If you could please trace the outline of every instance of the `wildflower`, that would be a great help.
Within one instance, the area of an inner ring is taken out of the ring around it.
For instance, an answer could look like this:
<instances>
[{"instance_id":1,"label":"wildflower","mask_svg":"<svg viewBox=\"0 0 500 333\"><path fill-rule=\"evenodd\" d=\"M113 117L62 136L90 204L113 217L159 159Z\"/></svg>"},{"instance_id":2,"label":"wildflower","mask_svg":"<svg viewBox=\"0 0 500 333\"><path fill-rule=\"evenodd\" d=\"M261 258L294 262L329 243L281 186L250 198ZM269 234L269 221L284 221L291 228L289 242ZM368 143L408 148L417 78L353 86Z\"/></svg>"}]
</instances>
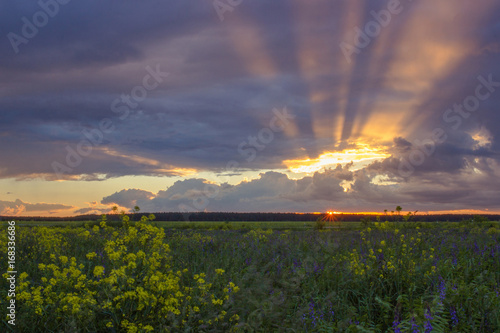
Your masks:
<instances>
[{"instance_id":1,"label":"wildflower","mask_svg":"<svg viewBox=\"0 0 500 333\"><path fill-rule=\"evenodd\" d=\"M456 307L452 307L454 306L450 307L450 314L452 321L452 325L453 327L457 326L459 321L458 318L455 308Z\"/></svg>"},{"instance_id":2,"label":"wildflower","mask_svg":"<svg viewBox=\"0 0 500 333\"><path fill-rule=\"evenodd\" d=\"M392 326L393 330L394 328L394 333L401 333L401 330L399 326L400 322L399 313L396 312L395 315L394 320Z\"/></svg>"},{"instance_id":3,"label":"wildflower","mask_svg":"<svg viewBox=\"0 0 500 333\"><path fill-rule=\"evenodd\" d=\"M415 317L412 317L410 322L411 324L411 333L420 333L419 327L420 326L416 324Z\"/></svg>"},{"instance_id":4,"label":"wildflower","mask_svg":"<svg viewBox=\"0 0 500 333\"><path fill-rule=\"evenodd\" d=\"M68 257L64 256L60 256L59 259L60 260L62 264L66 264L68 261Z\"/></svg>"},{"instance_id":5,"label":"wildflower","mask_svg":"<svg viewBox=\"0 0 500 333\"><path fill-rule=\"evenodd\" d=\"M425 317L427 320L424 324L425 333L430 333L433 329L431 322L433 319L433 317L432 317L429 309L427 309L427 311L425 313Z\"/></svg>"},{"instance_id":6,"label":"wildflower","mask_svg":"<svg viewBox=\"0 0 500 333\"><path fill-rule=\"evenodd\" d=\"M387 245L386 244L385 240L383 240L379 243L383 246Z\"/></svg>"},{"instance_id":7,"label":"wildflower","mask_svg":"<svg viewBox=\"0 0 500 333\"><path fill-rule=\"evenodd\" d=\"M221 275L225 272L223 269L217 269L215 270L216 274Z\"/></svg>"},{"instance_id":8,"label":"wildflower","mask_svg":"<svg viewBox=\"0 0 500 333\"><path fill-rule=\"evenodd\" d=\"M223 304L223 300L221 299L218 300L214 298L213 300L212 298L212 303L215 305L221 305Z\"/></svg>"},{"instance_id":9,"label":"wildflower","mask_svg":"<svg viewBox=\"0 0 500 333\"><path fill-rule=\"evenodd\" d=\"M444 279L441 276L440 279L440 283L438 288L440 293L440 296L439 296L441 304L444 299L445 299L446 295L446 287Z\"/></svg>"},{"instance_id":10,"label":"wildflower","mask_svg":"<svg viewBox=\"0 0 500 333\"><path fill-rule=\"evenodd\" d=\"M94 276L98 277L102 275L103 273L104 275L104 267L102 266L97 266L95 267L93 272Z\"/></svg>"},{"instance_id":11,"label":"wildflower","mask_svg":"<svg viewBox=\"0 0 500 333\"><path fill-rule=\"evenodd\" d=\"M98 255L94 252L92 252L87 254L86 253L86 257L90 260L97 256Z\"/></svg>"}]
</instances>

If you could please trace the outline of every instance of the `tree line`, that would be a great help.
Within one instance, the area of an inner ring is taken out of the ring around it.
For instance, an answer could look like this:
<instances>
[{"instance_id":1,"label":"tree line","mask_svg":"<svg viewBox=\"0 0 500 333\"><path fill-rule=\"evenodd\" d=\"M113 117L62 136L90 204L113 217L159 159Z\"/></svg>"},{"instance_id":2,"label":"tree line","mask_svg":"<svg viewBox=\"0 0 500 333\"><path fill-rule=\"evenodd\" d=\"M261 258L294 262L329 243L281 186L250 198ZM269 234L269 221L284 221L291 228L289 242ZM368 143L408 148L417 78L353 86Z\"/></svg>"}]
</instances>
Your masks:
<instances>
[{"instance_id":1,"label":"tree line","mask_svg":"<svg viewBox=\"0 0 500 333\"><path fill-rule=\"evenodd\" d=\"M253 222L261 221L263 222L290 221L305 222L309 221L314 222L326 214L302 213L276 213L254 212L247 213L231 212L195 212L191 213L171 212L155 212L156 221L187 221L240 222L238 221ZM372 221L394 221L403 220L396 214L382 214L378 215L370 214L355 214L343 213L343 214L333 214L333 220L341 222ZM36 216L28 217L6 216L0 216L1 221L17 220L15 221L59 221L63 222L72 221L94 221L100 219L102 215L80 215L69 217L50 217ZM459 222L465 220L473 219L475 215L471 214L412 214L410 221L421 222L433 222L440 221ZM136 213L125 214L133 221L139 221L142 215L148 215L151 213ZM121 214L108 214L107 217L109 221L119 221ZM492 221L500 221L500 215L492 215L482 215Z\"/></svg>"}]
</instances>

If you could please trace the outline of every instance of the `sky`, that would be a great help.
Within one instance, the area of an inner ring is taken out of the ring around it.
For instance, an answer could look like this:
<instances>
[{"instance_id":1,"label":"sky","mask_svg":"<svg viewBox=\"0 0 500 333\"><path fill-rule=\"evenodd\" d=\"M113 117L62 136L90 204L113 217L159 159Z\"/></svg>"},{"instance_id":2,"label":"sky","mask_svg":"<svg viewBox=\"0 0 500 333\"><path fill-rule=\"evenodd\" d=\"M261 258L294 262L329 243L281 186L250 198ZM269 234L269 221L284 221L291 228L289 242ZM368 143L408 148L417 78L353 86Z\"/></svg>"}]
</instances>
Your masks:
<instances>
[{"instance_id":1,"label":"sky","mask_svg":"<svg viewBox=\"0 0 500 333\"><path fill-rule=\"evenodd\" d=\"M387 1L333 0L144 0L49 0L33 1L0 1L0 215L31 216L63 216L110 213L113 207L129 212L136 204L144 212L188 212L211 211L246 212L380 212L402 206L404 211L500 213L500 2L496 0L391 0Z\"/></svg>"}]
</instances>

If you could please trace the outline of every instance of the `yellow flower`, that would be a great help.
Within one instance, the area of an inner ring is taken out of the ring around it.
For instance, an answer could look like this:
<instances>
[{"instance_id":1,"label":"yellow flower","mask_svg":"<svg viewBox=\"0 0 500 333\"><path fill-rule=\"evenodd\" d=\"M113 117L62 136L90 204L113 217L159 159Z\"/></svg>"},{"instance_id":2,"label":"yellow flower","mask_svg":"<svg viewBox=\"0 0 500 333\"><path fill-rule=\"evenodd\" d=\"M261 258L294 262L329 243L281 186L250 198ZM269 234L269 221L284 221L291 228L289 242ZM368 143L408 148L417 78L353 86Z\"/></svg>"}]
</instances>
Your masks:
<instances>
[{"instance_id":1,"label":"yellow flower","mask_svg":"<svg viewBox=\"0 0 500 333\"><path fill-rule=\"evenodd\" d=\"M386 244L385 240L383 240L379 243L383 246L387 245Z\"/></svg>"},{"instance_id":2,"label":"yellow flower","mask_svg":"<svg viewBox=\"0 0 500 333\"><path fill-rule=\"evenodd\" d=\"M94 276L98 277L102 275L103 273L104 275L104 267L102 266L97 266L95 267L93 272Z\"/></svg>"},{"instance_id":3,"label":"yellow flower","mask_svg":"<svg viewBox=\"0 0 500 333\"><path fill-rule=\"evenodd\" d=\"M212 299L212 303L215 305L221 305L223 304L223 300L222 299L218 300L216 299Z\"/></svg>"},{"instance_id":4,"label":"yellow flower","mask_svg":"<svg viewBox=\"0 0 500 333\"><path fill-rule=\"evenodd\" d=\"M92 253L89 253L85 256L90 260L97 256L98 255L94 252L90 252Z\"/></svg>"},{"instance_id":5,"label":"yellow flower","mask_svg":"<svg viewBox=\"0 0 500 333\"><path fill-rule=\"evenodd\" d=\"M215 270L218 275L222 275L225 271L222 269L217 269Z\"/></svg>"}]
</instances>

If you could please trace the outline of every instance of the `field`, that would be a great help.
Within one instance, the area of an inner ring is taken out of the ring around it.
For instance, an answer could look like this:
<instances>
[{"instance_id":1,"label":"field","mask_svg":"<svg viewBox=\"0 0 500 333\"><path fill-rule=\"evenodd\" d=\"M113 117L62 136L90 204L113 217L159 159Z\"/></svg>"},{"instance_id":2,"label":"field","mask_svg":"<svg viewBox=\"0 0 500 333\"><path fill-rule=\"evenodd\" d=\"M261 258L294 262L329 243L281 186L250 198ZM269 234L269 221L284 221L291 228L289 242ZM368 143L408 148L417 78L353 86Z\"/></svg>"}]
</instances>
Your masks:
<instances>
[{"instance_id":1,"label":"field","mask_svg":"<svg viewBox=\"0 0 500 333\"><path fill-rule=\"evenodd\" d=\"M314 223L281 222L251 223L217 223L153 222L144 217L141 222L124 221L123 225L104 221L79 225L35 226L22 222L16 228L16 332L23 332L363 332L494 332L500 330L500 227L498 223L479 221L456 223L346 223L342 228L314 229ZM7 227L4 223L0 236L2 262L7 263ZM1 306L6 315L8 281L1 279ZM2 325L8 330L7 318L4 314Z\"/></svg>"}]
</instances>

